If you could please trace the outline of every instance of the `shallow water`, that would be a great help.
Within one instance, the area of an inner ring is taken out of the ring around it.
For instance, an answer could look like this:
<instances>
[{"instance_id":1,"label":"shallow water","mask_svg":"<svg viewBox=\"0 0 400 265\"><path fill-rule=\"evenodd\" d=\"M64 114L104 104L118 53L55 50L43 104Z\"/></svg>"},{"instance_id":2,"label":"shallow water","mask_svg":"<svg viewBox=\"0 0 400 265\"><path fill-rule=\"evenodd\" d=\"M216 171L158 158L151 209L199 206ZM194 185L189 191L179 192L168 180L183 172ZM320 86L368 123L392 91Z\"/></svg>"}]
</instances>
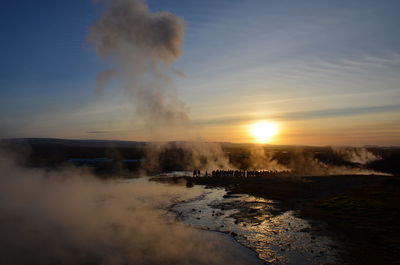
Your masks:
<instances>
[{"instance_id":1,"label":"shallow water","mask_svg":"<svg viewBox=\"0 0 400 265\"><path fill-rule=\"evenodd\" d=\"M194 199L187 201L177 203L170 208L176 215L178 220L182 222L201 229L212 230L231 234L237 242L256 251L260 259L264 260L267 264L294 264L298 265L321 264L334 264L339 263L336 257L337 255L333 241L324 236L314 236L309 233L310 229L310 224L305 220L296 217L292 211L289 211L277 216L273 215L275 202L247 195L242 195L228 196L224 189L204 189L204 194Z\"/></svg>"}]
</instances>

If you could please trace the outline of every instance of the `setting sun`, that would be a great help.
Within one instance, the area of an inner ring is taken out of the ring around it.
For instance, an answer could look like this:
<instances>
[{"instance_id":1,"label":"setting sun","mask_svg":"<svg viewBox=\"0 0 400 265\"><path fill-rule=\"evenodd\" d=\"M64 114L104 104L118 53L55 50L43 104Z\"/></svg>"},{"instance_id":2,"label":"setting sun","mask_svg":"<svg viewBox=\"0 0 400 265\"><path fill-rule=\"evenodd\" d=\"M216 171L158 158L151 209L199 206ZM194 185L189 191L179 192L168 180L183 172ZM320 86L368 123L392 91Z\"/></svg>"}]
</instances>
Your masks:
<instances>
[{"instance_id":1,"label":"setting sun","mask_svg":"<svg viewBox=\"0 0 400 265\"><path fill-rule=\"evenodd\" d=\"M271 122L259 122L251 125L250 126L250 131L253 136L256 140L257 142L262 143L266 143L270 141L272 137L276 135L278 132L278 127L277 123Z\"/></svg>"}]
</instances>

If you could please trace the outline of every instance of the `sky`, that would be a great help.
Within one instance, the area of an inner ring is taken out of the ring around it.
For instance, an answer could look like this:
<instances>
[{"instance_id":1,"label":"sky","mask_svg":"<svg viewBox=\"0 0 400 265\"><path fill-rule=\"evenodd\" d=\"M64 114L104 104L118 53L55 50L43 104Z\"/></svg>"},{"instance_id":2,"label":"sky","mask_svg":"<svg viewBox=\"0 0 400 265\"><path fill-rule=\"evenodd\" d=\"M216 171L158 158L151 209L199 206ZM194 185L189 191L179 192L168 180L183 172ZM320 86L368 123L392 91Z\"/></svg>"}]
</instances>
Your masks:
<instances>
[{"instance_id":1,"label":"sky","mask_svg":"<svg viewBox=\"0 0 400 265\"><path fill-rule=\"evenodd\" d=\"M104 139L146 141L169 140L194 140L233 142L257 142L249 131L249 126L260 121L275 122L280 130L268 143L295 145L400 145L400 20L398 16L400 1L380 1L358 0L348 1L228 0L210 1L147 0L151 12L168 11L184 19L186 27L182 56L173 63L173 68L182 73L172 76L178 96L189 106L190 128L151 133L135 110L131 100L117 82L113 82L100 93L96 92L96 76L109 66L109 62L99 58L87 42L88 29L99 19L103 6L88 0L60 0L22 1L2 0L0 11L0 138L37 137L80 139Z\"/></svg>"}]
</instances>

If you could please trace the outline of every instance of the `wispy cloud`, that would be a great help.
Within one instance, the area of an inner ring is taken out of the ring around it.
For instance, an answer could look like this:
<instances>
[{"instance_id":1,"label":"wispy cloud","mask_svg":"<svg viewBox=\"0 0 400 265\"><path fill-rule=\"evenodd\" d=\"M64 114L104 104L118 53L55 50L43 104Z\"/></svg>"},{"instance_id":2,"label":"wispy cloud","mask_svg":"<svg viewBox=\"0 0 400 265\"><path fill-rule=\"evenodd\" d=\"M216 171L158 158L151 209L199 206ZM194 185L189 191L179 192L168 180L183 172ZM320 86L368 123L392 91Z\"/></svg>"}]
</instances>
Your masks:
<instances>
[{"instance_id":1,"label":"wispy cloud","mask_svg":"<svg viewBox=\"0 0 400 265\"><path fill-rule=\"evenodd\" d=\"M303 120L310 119L327 118L331 118L349 116L363 115L383 113L389 112L400 111L400 105L385 105L383 106L373 106L359 107L347 108L325 109L308 111L298 112L284 113L276 115L276 119L289 120Z\"/></svg>"},{"instance_id":2,"label":"wispy cloud","mask_svg":"<svg viewBox=\"0 0 400 265\"><path fill-rule=\"evenodd\" d=\"M93 131L88 131L85 133L92 134L107 134L111 133L111 131L107 131L103 130L104 131L100 130L95 130Z\"/></svg>"},{"instance_id":3,"label":"wispy cloud","mask_svg":"<svg viewBox=\"0 0 400 265\"><path fill-rule=\"evenodd\" d=\"M395 112L400 111L400 105L383 105L379 106L366 106L362 107L342 108L322 109L307 111L289 112L275 113L264 117L256 115L242 115L222 116L213 118L205 119L199 119L195 122L199 125L220 125L235 124L252 121L252 120L267 119L281 121L296 121L326 118L333 118L355 116L362 115L377 114Z\"/></svg>"}]
</instances>

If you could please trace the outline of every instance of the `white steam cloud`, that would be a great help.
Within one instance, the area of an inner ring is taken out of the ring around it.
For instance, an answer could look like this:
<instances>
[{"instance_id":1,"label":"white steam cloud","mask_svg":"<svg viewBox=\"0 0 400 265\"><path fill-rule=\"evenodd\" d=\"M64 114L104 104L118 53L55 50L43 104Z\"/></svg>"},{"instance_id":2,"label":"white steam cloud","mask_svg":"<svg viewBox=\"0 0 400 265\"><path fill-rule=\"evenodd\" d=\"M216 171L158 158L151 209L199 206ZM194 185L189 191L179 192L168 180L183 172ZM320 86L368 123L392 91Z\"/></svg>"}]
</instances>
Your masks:
<instances>
[{"instance_id":1,"label":"white steam cloud","mask_svg":"<svg viewBox=\"0 0 400 265\"><path fill-rule=\"evenodd\" d=\"M188 107L178 96L177 92L172 83L171 75L178 73L170 66L182 53L182 44L184 36L184 20L168 12L162 12L152 13L144 0L99 0L105 7L103 15L91 28L88 35L88 40L99 56L112 64L112 68L104 71L97 76L97 90L102 91L113 78L118 78L123 88L133 99L132 103L136 108L136 115L142 119L151 131L185 129L184 125L189 125ZM184 143L172 143L152 144L147 146L145 172L152 172L159 168L165 153L174 148L180 150L175 155L177 166L183 169L199 169L208 170L233 168L219 145L199 142L188 142ZM292 161L290 167L293 171L315 174L333 174L350 172L341 167L329 166L313 158L297 155ZM347 161L364 165L379 158L365 149L347 148L333 148L334 152ZM286 168L270 157L263 149L252 149L250 153L251 169L285 170Z\"/></svg>"},{"instance_id":2,"label":"white steam cloud","mask_svg":"<svg viewBox=\"0 0 400 265\"><path fill-rule=\"evenodd\" d=\"M182 73L171 67L171 63L182 54L182 43L184 35L184 21L171 13L165 12L151 13L144 0L103 0L99 1L105 5L105 11L101 18L90 30L88 37L89 43L93 46L100 57L112 63L114 67L99 74L97 78L97 90L102 91L112 78L118 77L122 83L124 90L134 98L132 102L136 109L136 115L146 123L149 134L166 130L173 131L177 129L183 130L189 125L188 108L184 102L180 100L175 89L172 84L171 75L182 75ZM144 168L146 172L154 172L159 166L160 158L168 149L177 148L184 153L185 158L180 160L183 169L200 169L231 168L220 147L216 144L196 143L174 143L148 144L146 151L146 164Z\"/></svg>"},{"instance_id":3,"label":"white steam cloud","mask_svg":"<svg viewBox=\"0 0 400 265\"><path fill-rule=\"evenodd\" d=\"M264 147L254 146L249 149L250 154L249 157L249 170L264 170L283 171L287 170L289 169L285 166L280 164L277 160L273 158L273 154L271 153L266 152L265 148Z\"/></svg>"},{"instance_id":4,"label":"white steam cloud","mask_svg":"<svg viewBox=\"0 0 400 265\"><path fill-rule=\"evenodd\" d=\"M145 153L146 153L145 163L143 169L145 172L156 173L166 170L163 166L170 166L173 168L183 170L200 170L211 171L217 169L235 169L230 163L229 160L224 153L220 144L216 143L207 143L198 141L200 142L180 142L158 143L149 143L146 147Z\"/></svg>"},{"instance_id":5,"label":"white steam cloud","mask_svg":"<svg viewBox=\"0 0 400 265\"><path fill-rule=\"evenodd\" d=\"M169 65L181 55L181 49L184 33L184 24L183 20L168 12L151 13L144 0L103 0L99 1L105 5L105 12L101 18L90 30L88 37L89 42L95 49L99 56L111 62L114 67L99 74L97 80L98 85L97 89L102 90L113 77L119 77L125 90L133 97L138 116L152 126L163 124L181 124L188 121L188 108L178 97L176 91L172 85L170 76L175 70Z\"/></svg>"},{"instance_id":6,"label":"white steam cloud","mask_svg":"<svg viewBox=\"0 0 400 265\"><path fill-rule=\"evenodd\" d=\"M367 169L349 166L341 166L328 164L320 161L311 154L306 154L301 150L297 150L291 159L288 166L293 172L301 174L321 176L326 175L367 175L374 174L383 175L387 175L387 174ZM347 156L342 156L342 153L338 153L339 157L346 160Z\"/></svg>"},{"instance_id":7,"label":"white steam cloud","mask_svg":"<svg viewBox=\"0 0 400 265\"><path fill-rule=\"evenodd\" d=\"M28 264L33 265L61 264L66 265L95 264L112 265L135 264L254 264L255 256L243 247L238 247L230 238L207 232L202 232L176 222L162 208L175 201L189 198L201 194L198 188L188 189L147 182L145 179L138 179L131 183L123 183L114 181L104 182L96 179L88 173L72 168L57 172L49 172L18 167L13 161L5 159L6 155L2 152L0 162L0 263L10 265Z\"/></svg>"},{"instance_id":8,"label":"white steam cloud","mask_svg":"<svg viewBox=\"0 0 400 265\"><path fill-rule=\"evenodd\" d=\"M366 148L362 147L343 147L335 146L337 147L332 147L332 149L337 155L341 157L346 161L363 165L381 159L381 157L367 150Z\"/></svg>"}]
</instances>

